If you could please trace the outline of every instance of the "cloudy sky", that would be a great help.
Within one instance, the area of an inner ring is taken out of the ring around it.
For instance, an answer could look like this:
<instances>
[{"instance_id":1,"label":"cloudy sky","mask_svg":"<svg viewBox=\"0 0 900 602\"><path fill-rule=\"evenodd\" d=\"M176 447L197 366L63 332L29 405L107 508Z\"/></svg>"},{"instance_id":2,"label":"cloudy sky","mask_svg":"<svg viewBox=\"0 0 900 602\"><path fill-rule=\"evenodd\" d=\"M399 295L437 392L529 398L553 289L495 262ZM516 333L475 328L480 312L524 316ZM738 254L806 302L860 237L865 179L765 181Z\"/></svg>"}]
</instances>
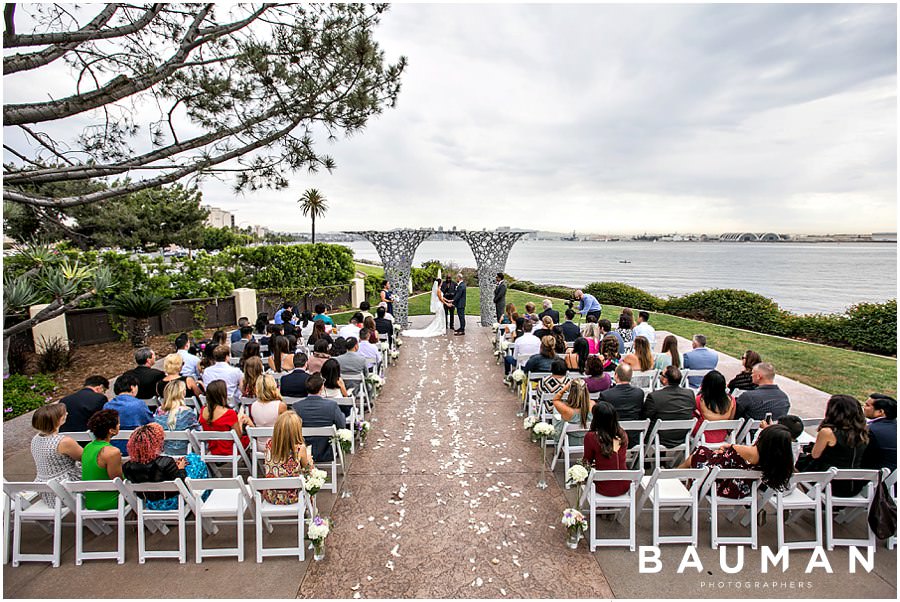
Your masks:
<instances>
[{"instance_id":1,"label":"cloudy sky","mask_svg":"<svg viewBox=\"0 0 900 602\"><path fill-rule=\"evenodd\" d=\"M896 7L892 5L678 5L393 5L375 33L391 63L404 54L409 61L397 107L370 121L365 131L349 139L318 143L338 161L333 174L296 174L289 189L233 195L227 184L208 182L202 186L206 202L234 212L239 224L257 223L279 230L309 230L294 201L306 188L317 187L331 203L319 230L410 226L488 228L505 226L601 233L763 231L795 233L892 231L896 229Z\"/></svg>"}]
</instances>

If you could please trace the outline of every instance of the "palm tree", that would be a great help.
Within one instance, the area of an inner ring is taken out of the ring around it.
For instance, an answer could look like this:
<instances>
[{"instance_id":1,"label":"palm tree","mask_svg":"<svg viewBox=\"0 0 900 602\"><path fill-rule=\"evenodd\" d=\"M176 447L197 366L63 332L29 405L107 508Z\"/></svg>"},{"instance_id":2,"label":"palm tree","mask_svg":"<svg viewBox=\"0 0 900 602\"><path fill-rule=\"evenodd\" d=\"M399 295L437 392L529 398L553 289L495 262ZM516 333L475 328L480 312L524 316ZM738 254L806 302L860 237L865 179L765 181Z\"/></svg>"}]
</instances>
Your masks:
<instances>
[{"instance_id":1,"label":"palm tree","mask_svg":"<svg viewBox=\"0 0 900 602\"><path fill-rule=\"evenodd\" d=\"M308 189L298 201L301 207L302 214L305 216L310 216L312 221L312 233L311 242L315 244L315 224L316 218L324 215L327 210L327 199L320 194L318 190L314 189Z\"/></svg>"}]
</instances>

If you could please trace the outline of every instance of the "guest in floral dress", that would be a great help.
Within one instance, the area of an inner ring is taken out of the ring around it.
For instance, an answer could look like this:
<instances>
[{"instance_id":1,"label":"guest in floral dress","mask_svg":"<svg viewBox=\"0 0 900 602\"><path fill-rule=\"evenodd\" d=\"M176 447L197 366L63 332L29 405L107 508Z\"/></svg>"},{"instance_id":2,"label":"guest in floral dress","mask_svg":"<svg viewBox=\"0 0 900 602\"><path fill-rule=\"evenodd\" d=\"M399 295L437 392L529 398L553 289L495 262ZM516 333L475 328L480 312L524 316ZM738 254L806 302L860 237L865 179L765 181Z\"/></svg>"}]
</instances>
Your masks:
<instances>
[{"instance_id":1,"label":"guest in floral dress","mask_svg":"<svg viewBox=\"0 0 900 602\"><path fill-rule=\"evenodd\" d=\"M700 446L679 468L703 468L709 466L718 466L724 469L757 470L762 473L762 483L770 488L781 491L785 489L794 471L794 463L791 445L792 438L789 429L781 425L774 425L761 431L754 445L737 445L725 444L716 450ZM717 482L717 492L719 496L734 499L740 499L750 494L751 488L750 481L743 479L724 479Z\"/></svg>"},{"instance_id":2,"label":"guest in floral dress","mask_svg":"<svg viewBox=\"0 0 900 602\"><path fill-rule=\"evenodd\" d=\"M314 466L310 450L305 444L302 435L302 420L296 412L289 411L279 415L275 423L271 440L266 444L264 464L266 478L274 478L295 477L311 470ZM275 504L296 504L299 500L299 492L295 489L283 490L271 489L263 491L262 496L265 501Z\"/></svg>"}]
</instances>

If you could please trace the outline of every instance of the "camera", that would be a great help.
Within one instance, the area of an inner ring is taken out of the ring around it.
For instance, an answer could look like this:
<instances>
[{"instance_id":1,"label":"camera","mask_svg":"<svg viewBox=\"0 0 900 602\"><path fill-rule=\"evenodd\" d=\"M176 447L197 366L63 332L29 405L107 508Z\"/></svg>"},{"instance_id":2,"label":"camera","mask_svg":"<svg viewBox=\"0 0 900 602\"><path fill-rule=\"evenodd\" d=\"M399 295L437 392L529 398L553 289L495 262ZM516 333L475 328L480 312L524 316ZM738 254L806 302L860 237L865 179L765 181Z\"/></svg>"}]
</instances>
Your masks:
<instances>
[{"instance_id":1,"label":"camera","mask_svg":"<svg viewBox=\"0 0 900 602\"><path fill-rule=\"evenodd\" d=\"M575 300L571 299L565 302L565 304L568 309L572 309L574 308Z\"/></svg>"}]
</instances>

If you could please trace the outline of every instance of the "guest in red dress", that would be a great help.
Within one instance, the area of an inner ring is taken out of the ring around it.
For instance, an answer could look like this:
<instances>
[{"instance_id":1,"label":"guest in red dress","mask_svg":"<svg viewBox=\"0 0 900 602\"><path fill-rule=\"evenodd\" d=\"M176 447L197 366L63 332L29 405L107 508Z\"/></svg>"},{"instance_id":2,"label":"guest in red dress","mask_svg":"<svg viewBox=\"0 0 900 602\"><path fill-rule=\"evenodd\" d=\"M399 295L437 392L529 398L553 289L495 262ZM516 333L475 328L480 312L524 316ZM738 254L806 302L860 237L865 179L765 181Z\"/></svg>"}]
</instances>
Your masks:
<instances>
[{"instance_id":1,"label":"guest in red dress","mask_svg":"<svg viewBox=\"0 0 900 602\"><path fill-rule=\"evenodd\" d=\"M226 432L233 429L239 436L243 447L249 446L249 439L244 433L244 426L254 426L249 416L242 414L238 414L232 409L227 406L227 386L223 380L216 380L209 383L206 389L206 407L201 411L200 422L203 431L213 431ZM209 441L208 445L209 453L215 455L231 455L233 451L233 443L226 441Z\"/></svg>"},{"instance_id":2,"label":"guest in red dress","mask_svg":"<svg viewBox=\"0 0 900 602\"><path fill-rule=\"evenodd\" d=\"M627 433L620 428L616 409L607 401L597 401L592 410L592 419L589 432L585 435L584 444L584 459L587 464L597 470L628 470L626 458L628 443ZM595 483L596 492L604 496L611 497L624 495L629 491L630 481L606 481Z\"/></svg>"}]
</instances>

